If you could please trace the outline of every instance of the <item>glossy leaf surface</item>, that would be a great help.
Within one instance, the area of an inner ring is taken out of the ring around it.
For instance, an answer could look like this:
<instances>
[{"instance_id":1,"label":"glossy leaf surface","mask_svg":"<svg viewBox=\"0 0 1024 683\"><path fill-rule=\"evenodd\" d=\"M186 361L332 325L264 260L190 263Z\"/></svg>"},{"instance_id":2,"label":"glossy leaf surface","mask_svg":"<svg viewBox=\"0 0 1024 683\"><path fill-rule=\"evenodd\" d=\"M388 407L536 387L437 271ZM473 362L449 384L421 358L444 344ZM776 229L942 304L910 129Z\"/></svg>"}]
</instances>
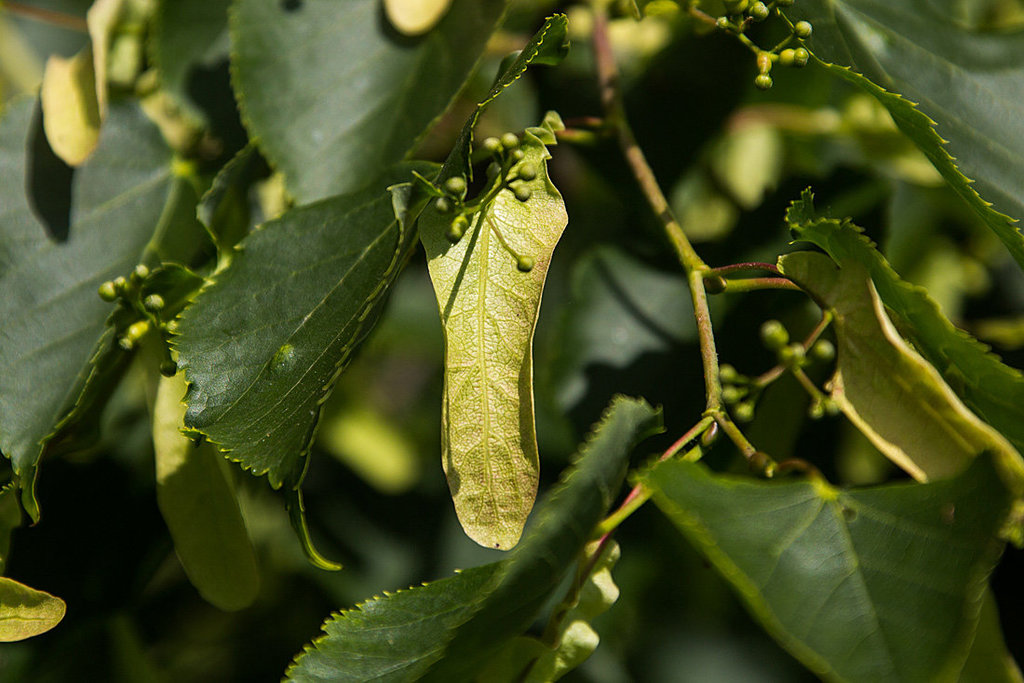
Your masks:
<instances>
[{"instance_id":1,"label":"glossy leaf surface","mask_svg":"<svg viewBox=\"0 0 1024 683\"><path fill-rule=\"evenodd\" d=\"M0 287L5 294L0 300L0 389L0 450L13 461L16 472L24 475L34 466L55 426L74 404L89 371L87 367L101 339L111 307L96 295L98 284L127 272L138 262L159 221L171 183L170 155L155 128L132 105L112 105L97 149L88 162L76 170L70 189L70 203L65 236L58 216L45 223L38 218L40 207L31 206L24 190L33 167L26 157L30 152L37 171L49 149L39 149L41 134L32 124L33 106L24 101L7 109L0 125L0 166L5 182L0 184ZM53 176L35 177L50 209L66 187Z\"/></svg>"},{"instance_id":2,"label":"glossy leaf surface","mask_svg":"<svg viewBox=\"0 0 1024 683\"><path fill-rule=\"evenodd\" d=\"M442 411L442 461L459 518L468 535L483 546L510 549L518 540L534 501L540 471L534 420L532 342L543 289L553 250L568 220L561 196L548 177L545 161L550 157L542 137L551 145L555 137L549 128L528 129L520 148L525 155L522 162L538 169L534 180L519 182L531 191L529 201L521 202L507 187L469 217L471 225L457 244L451 244L445 235L452 218L429 207L420 219L420 230L445 332L445 384ZM521 272L511 251L535 259L531 271Z\"/></svg>"},{"instance_id":3,"label":"glossy leaf surface","mask_svg":"<svg viewBox=\"0 0 1024 683\"><path fill-rule=\"evenodd\" d=\"M380 0L307 0L297 3L242 0L233 6L231 21L233 80L246 124L270 162L285 175L287 186L300 204L336 194L356 191L403 157L457 93L480 56L506 5L505 0L456 0L439 24L426 35L413 39L398 34L384 19Z\"/></svg>"},{"instance_id":4,"label":"glossy leaf surface","mask_svg":"<svg viewBox=\"0 0 1024 683\"><path fill-rule=\"evenodd\" d=\"M786 14L813 22L814 33L808 45L829 71L871 94L889 110L900 129L922 150L958 194L1001 239L1020 266L1024 268L1024 238L1004 213L1017 220L1024 219L1024 196L1020 193L1019 161L1024 155L1024 64L1018 56L1024 52L1024 31L974 32L954 22L952 16L927 0L891 3L880 0L809 0L796 3ZM855 67L859 74L841 67Z\"/></svg>"},{"instance_id":5,"label":"glossy leaf surface","mask_svg":"<svg viewBox=\"0 0 1024 683\"><path fill-rule=\"evenodd\" d=\"M658 413L642 401L620 398L614 402L581 451L580 458L539 511L537 523L507 560L462 571L442 580L379 597L330 618L324 626L325 634L300 655L287 673L291 681L400 681L417 679L441 681L470 680L501 647L525 630L551 595L611 503L621 483L629 452L637 442L661 424Z\"/></svg>"},{"instance_id":6,"label":"glossy leaf surface","mask_svg":"<svg viewBox=\"0 0 1024 683\"><path fill-rule=\"evenodd\" d=\"M958 478L923 484L898 484L848 491L837 490L823 481L770 482L714 474L701 464L673 460L658 464L642 481L654 491L654 501L727 579L757 619L787 649L820 676L830 680L867 681L936 681L955 675L962 668L978 622L987 578L1002 548L995 537L1011 503L989 459L980 458Z\"/></svg>"},{"instance_id":7,"label":"glossy leaf surface","mask_svg":"<svg viewBox=\"0 0 1024 683\"><path fill-rule=\"evenodd\" d=\"M248 606L258 595L259 579L257 559L236 499L231 474L223 457L208 443L197 445L180 431L185 410L183 401L186 385L181 373L171 378L161 377L154 406L153 437L156 465L157 503L174 541L175 549L190 581L207 601L225 610L236 610Z\"/></svg>"},{"instance_id":8,"label":"glossy leaf surface","mask_svg":"<svg viewBox=\"0 0 1024 683\"><path fill-rule=\"evenodd\" d=\"M274 487L299 484L322 404L351 354L372 327L387 292L415 239L415 231L396 221L392 195L385 189L392 183L411 178L410 167L402 166L363 192L336 197L290 211L254 231L238 244L228 267L216 274L179 318L178 335L172 340L189 383L185 425L209 438L248 471L267 476Z\"/></svg>"}]
</instances>

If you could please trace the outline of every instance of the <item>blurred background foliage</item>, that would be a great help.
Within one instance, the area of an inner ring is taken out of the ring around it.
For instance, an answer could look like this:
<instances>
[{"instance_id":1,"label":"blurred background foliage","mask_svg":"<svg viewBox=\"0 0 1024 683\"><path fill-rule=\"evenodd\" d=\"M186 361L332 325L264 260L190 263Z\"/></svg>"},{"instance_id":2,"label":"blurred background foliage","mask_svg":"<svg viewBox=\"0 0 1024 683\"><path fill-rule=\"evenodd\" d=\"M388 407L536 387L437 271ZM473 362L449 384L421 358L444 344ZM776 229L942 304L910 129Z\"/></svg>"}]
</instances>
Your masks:
<instances>
[{"instance_id":1,"label":"blurred background foliage","mask_svg":"<svg viewBox=\"0 0 1024 683\"><path fill-rule=\"evenodd\" d=\"M313 536L326 554L346 564L341 573L322 572L306 562L277 497L260 481L238 474L243 510L260 559L263 586L253 607L227 614L204 602L186 580L156 505L148 404L154 381L138 366L121 385L103 417L102 439L93 448L46 461L39 496L45 516L38 525L15 530L7 574L67 600L67 618L51 633L0 649L0 681L249 681L277 679L331 610L497 558L465 537L456 521L438 459L442 337L424 259L417 253L398 282L382 322L338 385L321 424L305 490ZM653 0L637 22L629 2L621 2L611 30L634 130L687 233L710 264L769 260L789 249L783 209L810 184L822 209L863 225L902 276L927 288L950 318L988 343L1011 365L1024 367L1024 278L1002 246L964 207L874 100L814 68L778 74L768 93L751 87L756 68L749 51L725 36L704 34L672 1ZM557 146L550 173L566 199L570 222L552 265L535 342L537 418L545 487L552 482L613 393L637 395L664 406L668 435L646 445L646 457L691 425L704 401L696 334L684 280L613 143ZM622 597L594 623L603 641L594 655L566 680L608 683L631 681L797 681L814 679L755 626L726 584L650 505L619 529L622 557L614 572ZM559 68L534 70L486 113L480 136L524 128L553 108L568 122L600 112L588 42L590 15L582 4L518 1L463 95L420 147L422 156L443 160L455 133L506 52L522 44L547 13L567 11L574 49ZM807 459L840 484L876 483L901 475L841 418L812 421L788 407L807 398L793 381L779 381L766 395L747 434L765 452ZM228 87L226 1L207 1L207 22L191 27L176 62L163 65L161 85L173 110L209 126L215 157L223 158L246 142ZM0 9L0 91L4 102L36 93L47 55L71 56L87 43L81 28L89 0L35 0L30 5L73 19L60 25ZM713 301L721 359L752 375L774 364L756 331L767 316L780 319L799 335L817 320L805 297L789 292L758 292ZM1010 547L993 578L1007 643L1019 661L1024 656L1023 590L1024 553ZM1007 31L1024 23L1024 4L1015 0L962 0L942 4L965 24L982 30ZM280 211L280 186L271 175L253 186L253 221ZM135 56L151 68L160 58L144 25L135 39L150 47ZM739 466L722 439L708 457L722 467ZM168 1L161 30L174 30L175 2Z\"/></svg>"}]
</instances>

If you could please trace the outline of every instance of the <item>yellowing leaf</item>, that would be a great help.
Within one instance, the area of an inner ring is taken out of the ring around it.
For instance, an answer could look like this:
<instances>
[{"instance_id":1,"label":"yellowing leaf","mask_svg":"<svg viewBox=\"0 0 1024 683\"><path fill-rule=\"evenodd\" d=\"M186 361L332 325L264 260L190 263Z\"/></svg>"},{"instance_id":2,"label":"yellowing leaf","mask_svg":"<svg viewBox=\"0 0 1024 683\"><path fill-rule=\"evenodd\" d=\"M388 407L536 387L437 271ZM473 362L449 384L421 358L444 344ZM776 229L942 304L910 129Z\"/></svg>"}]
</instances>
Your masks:
<instances>
[{"instance_id":1,"label":"yellowing leaf","mask_svg":"<svg viewBox=\"0 0 1024 683\"><path fill-rule=\"evenodd\" d=\"M416 36L427 32L437 24L448 10L453 0L384 0L384 7L388 18L394 27L402 33L409 36Z\"/></svg>"},{"instance_id":2,"label":"yellowing leaf","mask_svg":"<svg viewBox=\"0 0 1024 683\"><path fill-rule=\"evenodd\" d=\"M460 522L468 535L482 545L505 550L516 545L535 498L539 472L533 401L532 341L544 284L552 253L568 220L562 198L547 176L546 161L550 156L540 135L550 144L555 140L550 128L528 129L521 147L525 155L521 163L535 166L537 178L523 183L531 192L529 201L521 202L505 188L470 218L470 226L457 244L450 244L445 236L451 218L429 208L420 219L420 230L439 307L446 340L445 377L442 413L442 460ZM511 251L535 260L531 272L520 272Z\"/></svg>"},{"instance_id":3,"label":"yellowing leaf","mask_svg":"<svg viewBox=\"0 0 1024 683\"><path fill-rule=\"evenodd\" d=\"M101 119L100 106L98 101L92 49L88 47L69 59L54 55L50 56L46 64L41 90L44 129L49 143L55 154L71 166L80 165L88 158L98 144Z\"/></svg>"},{"instance_id":4,"label":"yellowing leaf","mask_svg":"<svg viewBox=\"0 0 1024 683\"><path fill-rule=\"evenodd\" d=\"M181 433L185 408L181 401L187 387L182 373L174 377L161 379L154 408L153 435L156 460L157 502L170 532L183 567L191 582L208 602L225 610L236 610L248 606L255 599L259 589L258 564L235 495L226 461L207 441L199 447Z\"/></svg>"},{"instance_id":5,"label":"yellowing leaf","mask_svg":"<svg viewBox=\"0 0 1024 683\"><path fill-rule=\"evenodd\" d=\"M413 487L419 478L420 470L416 447L398 427L379 413L371 409L351 407L322 424L317 436L319 445L350 467L366 481L382 492L390 494L402 493Z\"/></svg>"},{"instance_id":6,"label":"yellowing leaf","mask_svg":"<svg viewBox=\"0 0 1024 683\"><path fill-rule=\"evenodd\" d=\"M26 639L46 632L53 628L63 619L66 609L64 601L48 593L31 588L6 577L0 577L0 642L12 642Z\"/></svg>"},{"instance_id":7,"label":"yellowing leaf","mask_svg":"<svg viewBox=\"0 0 1024 683\"><path fill-rule=\"evenodd\" d=\"M891 460L919 481L948 477L963 471L973 458L985 450L993 453L1006 483L1019 495L1024 487L1024 466L1018 453L1003 436L972 413L943 380L939 372L904 341L891 322L865 267L851 260L838 269L826 255L800 251L779 259L783 271L835 312L838 369L830 385L832 396L846 416Z\"/></svg>"}]
</instances>

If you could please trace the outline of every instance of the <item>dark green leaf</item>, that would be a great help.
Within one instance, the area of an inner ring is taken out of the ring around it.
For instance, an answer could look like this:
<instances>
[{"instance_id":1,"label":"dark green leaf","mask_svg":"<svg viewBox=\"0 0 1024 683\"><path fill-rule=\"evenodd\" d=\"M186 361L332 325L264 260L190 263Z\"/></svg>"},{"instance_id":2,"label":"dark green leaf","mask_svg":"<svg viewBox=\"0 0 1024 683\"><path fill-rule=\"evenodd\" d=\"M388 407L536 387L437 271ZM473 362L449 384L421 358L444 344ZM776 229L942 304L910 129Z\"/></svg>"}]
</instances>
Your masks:
<instances>
[{"instance_id":1,"label":"dark green leaf","mask_svg":"<svg viewBox=\"0 0 1024 683\"><path fill-rule=\"evenodd\" d=\"M265 170L265 164L254 145L250 144L241 150L217 173L210 187L203 196L197 208L197 216L209 232L218 249L220 259L225 262L230 259L234 245L246 235L252 226L248 192L254 182Z\"/></svg>"},{"instance_id":2,"label":"dark green leaf","mask_svg":"<svg viewBox=\"0 0 1024 683\"><path fill-rule=\"evenodd\" d=\"M37 146L29 159L31 136L37 136L31 101L9 106L0 127L0 211L0 321L0 449L12 461L24 487L33 479L33 468L53 430L75 403L90 371L89 363L102 344L105 322L112 308L95 294L101 282L129 271L139 260L160 219L171 184L170 154L157 132L136 107L112 103L97 150L87 163L76 170L70 190L70 211L62 228L59 215L43 225L24 193L33 164L46 152ZM63 187L49 178L35 178L35 191L48 203L58 203ZM26 505L35 514L33 502Z\"/></svg>"},{"instance_id":3,"label":"dark green leaf","mask_svg":"<svg viewBox=\"0 0 1024 683\"><path fill-rule=\"evenodd\" d=\"M916 349L939 371L968 407L999 430L1020 450L1024 449L1024 424L1020 411L1024 401L1024 374L1004 364L982 344L951 324L925 290L901 279L858 228L850 222L816 217L810 191L805 191L801 200L794 203L787 215L787 221L797 238L815 244L826 251L839 266L855 262L866 268L881 299L896 318L897 327L912 341Z\"/></svg>"},{"instance_id":4,"label":"dark green leaf","mask_svg":"<svg viewBox=\"0 0 1024 683\"><path fill-rule=\"evenodd\" d=\"M811 21L815 29L809 47L829 71L870 93L889 110L900 129L920 148L959 195L1001 239L1020 266L1024 268L1024 238L1005 214L1017 219L1024 218L1024 196L1019 189L1024 150L1024 60L1024 32L971 32L927 0L892 3L881 0L800 0L787 14ZM854 67L859 73L842 67Z\"/></svg>"},{"instance_id":5,"label":"dark green leaf","mask_svg":"<svg viewBox=\"0 0 1024 683\"><path fill-rule=\"evenodd\" d=\"M18 500L17 488L11 484L0 489L0 576L5 572L7 561L9 557L11 534L21 523L21 507Z\"/></svg>"},{"instance_id":6,"label":"dark green leaf","mask_svg":"<svg viewBox=\"0 0 1024 683\"><path fill-rule=\"evenodd\" d=\"M300 204L359 189L404 157L435 118L445 110L470 73L506 6L505 0L456 0L436 28L418 39L401 36L384 22L380 0L306 0L294 3L241 0L234 4L231 19L233 80L247 126L275 168L285 174L287 186Z\"/></svg>"},{"instance_id":7,"label":"dark green leaf","mask_svg":"<svg viewBox=\"0 0 1024 683\"><path fill-rule=\"evenodd\" d=\"M959 678L959 683L1020 683L1024 678L1005 644L995 599L991 590L986 590L984 597L977 631L966 662Z\"/></svg>"},{"instance_id":8,"label":"dark green leaf","mask_svg":"<svg viewBox=\"0 0 1024 683\"><path fill-rule=\"evenodd\" d=\"M216 274L181 316L173 344L190 385L185 424L217 444L246 469L267 476L274 487L301 483L309 447L323 402L351 354L373 326L390 285L414 243L415 231L396 221L392 195L385 190L390 183L410 178L410 167L402 166L364 192L336 197L290 211L254 231L238 245L229 266Z\"/></svg>"},{"instance_id":9,"label":"dark green leaf","mask_svg":"<svg viewBox=\"0 0 1024 683\"><path fill-rule=\"evenodd\" d=\"M732 585L754 615L781 644L819 675L831 680L868 681L934 681L953 676L962 668L978 622L987 578L1003 547L995 538L1011 503L989 458L983 457L958 478L925 484L896 484L843 492L821 480L773 482L712 474L704 465L675 460L658 464L642 481L653 490L655 502Z\"/></svg>"},{"instance_id":10,"label":"dark green leaf","mask_svg":"<svg viewBox=\"0 0 1024 683\"><path fill-rule=\"evenodd\" d=\"M642 401L618 398L581 450L580 458L538 513L538 521L506 561L466 570L442 580L370 600L355 609L334 616L324 625L325 635L308 647L287 672L292 681L401 681L418 679L444 681L469 681L499 649L527 627L555 589L611 503L621 483L628 453L636 442L661 425L658 413Z\"/></svg>"}]
</instances>

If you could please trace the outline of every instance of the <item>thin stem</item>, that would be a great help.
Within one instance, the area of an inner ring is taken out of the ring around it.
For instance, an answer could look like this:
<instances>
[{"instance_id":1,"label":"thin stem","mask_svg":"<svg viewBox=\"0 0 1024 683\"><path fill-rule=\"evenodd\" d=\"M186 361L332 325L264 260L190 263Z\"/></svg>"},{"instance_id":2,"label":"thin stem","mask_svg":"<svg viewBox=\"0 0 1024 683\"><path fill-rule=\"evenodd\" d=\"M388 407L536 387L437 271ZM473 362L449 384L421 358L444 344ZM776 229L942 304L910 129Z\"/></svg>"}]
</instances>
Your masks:
<instances>
[{"instance_id":1,"label":"thin stem","mask_svg":"<svg viewBox=\"0 0 1024 683\"><path fill-rule=\"evenodd\" d=\"M821 401L828 398L814 383L807 375L803 369L799 367L794 367L791 371L797 380L815 401Z\"/></svg>"},{"instance_id":2,"label":"thin stem","mask_svg":"<svg viewBox=\"0 0 1024 683\"><path fill-rule=\"evenodd\" d=\"M717 28L717 21L715 17L703 11L692 5L688 7L688 12L691 17L712 27Z\"/></svg>"},{"instance_id":3,"label":"thin stem","mask_svg":"<svg viewBox=\"0 0 1024 683\"><path fill-rule=\"evenodd\" d=\"M717 411L714 415L715 421L723 431L740 450L746 459L750 460L757 451L757 450L742 433L729 416L722 411Z\"/></svg>"},{"instance_id":4,"label":"thin stem","mask_svg":"<svg viewBox=\"0 0 1024 683\"><path fill-rule=\"evenodd\" d=\"M721 385L718 376L718 359L703 276L708 267L693 248L672 211L628 123L619 86L619 75L609 40L607 11L602 3L594 2L595 20L593 35L593 47L603 107L606 113L606 123L614 128L621 150L654 214L661 222L666 235L688 277L694 313L698 329L705 380L708 411L722 408Z\"/></svg>"},{"instance_id":5,"label":"thin stem","mask_svg":"<svg viewBox=\"0 0 1024 683\"><path fill-rule=\"evenodd\" d=\"M748 278L742 279L724 280L725 285L722 291L734 293L765 290L774 290L803 291L801 288L790 280L785 278L766 277L764 278Z\"/></svg>"},{"instance_id":6,"label":"thin stem","mask_svg":"<svg viewBox=\"0 0 1024 683\"><path fill-rule=\"evenodd\" d=\"M12 0L0 3L0 10L5 10L12 14L73 31L87 33L88 27L85 20L75 16L64 13L36 7Z\"/></svg>"},{"instance_id":7,"label":"thin stem","mask_svg":"<svg viewBox=\"0 0 1024 683\"><path fill-rule=\"evenodd\" d=\"M707 272L707 277L722 276L727 276L735 273L761 270L769 272L777 276L782 276L781 272L775 264L764 262L744 262L711 268Z\"/></svg>"}]
</instances>

